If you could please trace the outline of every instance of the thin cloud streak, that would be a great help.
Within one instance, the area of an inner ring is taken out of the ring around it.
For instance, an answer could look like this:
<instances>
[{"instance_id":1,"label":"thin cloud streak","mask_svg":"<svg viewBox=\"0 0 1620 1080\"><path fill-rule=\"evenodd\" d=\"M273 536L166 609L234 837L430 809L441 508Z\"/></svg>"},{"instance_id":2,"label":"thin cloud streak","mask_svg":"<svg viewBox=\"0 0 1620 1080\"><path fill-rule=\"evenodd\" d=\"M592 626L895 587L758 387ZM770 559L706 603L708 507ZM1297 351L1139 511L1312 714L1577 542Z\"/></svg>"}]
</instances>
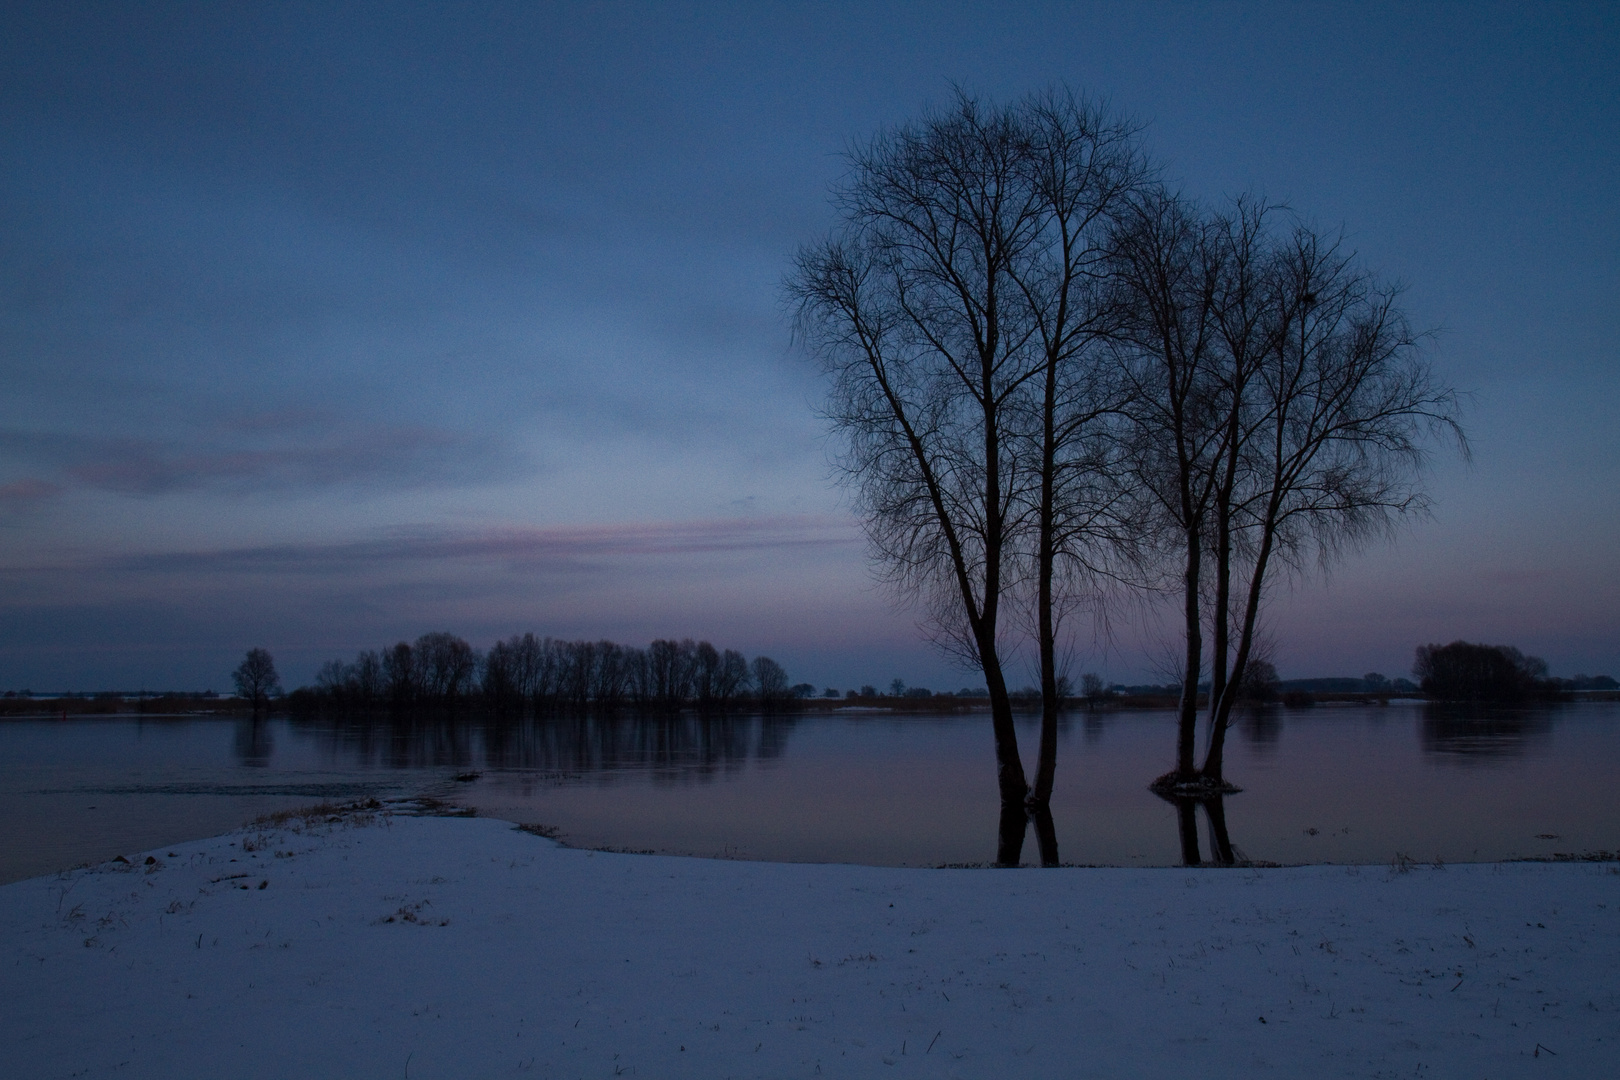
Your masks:
<instances>
[{"instance_id":1,"label":"thin cloud streak","mask_svg":"<svg viewBox=\"0 0 1620 1080\"><path fill-rule=\"evenodd\" d=\"M514 527L461 531L432 526L401 530L387 536L331 543L292 543L223 549L93 557L82 562L0 572L53 574L65 572L346 574L359 570L411 563L497 562L530 572L567 572L612 559L700 555L802 549L837 549L862 543L858 528L851 520L815 516L780 517L540 528Z\"/></svg>"},{"instance_id":2,"label":"thin cloud streak","mask_svg":"<svg viewBox=\"0 0 1620 1080\"><path fill-rule=\"evenodd\" d=\"M393 427L334 433L321 431L292 445L243 448L227 439L204 437L197 446L172 440L94 437L38 430L0 430L0 449L15 459L55 468L57 481L21 481L0 489L0 500L51 496L70 486L138 496L156 496L214 487L233 492L316 490L348 486L395 489L489 481L534 471L535 466L520 453L495 440L421 427ZM287 442L298 433L279 432Z\"/></svg>"}]
</instances>

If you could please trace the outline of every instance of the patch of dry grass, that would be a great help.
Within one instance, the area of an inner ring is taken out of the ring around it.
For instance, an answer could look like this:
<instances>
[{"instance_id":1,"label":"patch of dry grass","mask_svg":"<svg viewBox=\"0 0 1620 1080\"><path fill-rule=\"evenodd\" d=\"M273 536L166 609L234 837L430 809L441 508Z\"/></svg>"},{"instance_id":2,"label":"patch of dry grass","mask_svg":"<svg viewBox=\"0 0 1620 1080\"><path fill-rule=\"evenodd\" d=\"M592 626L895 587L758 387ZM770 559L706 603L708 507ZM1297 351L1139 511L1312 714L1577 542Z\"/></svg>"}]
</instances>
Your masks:
<instances>
[{"instance_id":1,"label":"patch of dry grass","mask_svg":"<svg viewBox=\"0 0 1620 1080\"><path fill-rule=\"evenodd\" d=\"M355 826L369 825L375 821L377 811L383 810L383 804L373 797L342 804L325 802L311 806L286 809L264 815L251 822L250 826L262 829L273 828L297 830L323 824L336 824L343 823ZM270 839L262 834L243 841L243 850L250 851L268 845Z\"/></svg>"}]
</instances>

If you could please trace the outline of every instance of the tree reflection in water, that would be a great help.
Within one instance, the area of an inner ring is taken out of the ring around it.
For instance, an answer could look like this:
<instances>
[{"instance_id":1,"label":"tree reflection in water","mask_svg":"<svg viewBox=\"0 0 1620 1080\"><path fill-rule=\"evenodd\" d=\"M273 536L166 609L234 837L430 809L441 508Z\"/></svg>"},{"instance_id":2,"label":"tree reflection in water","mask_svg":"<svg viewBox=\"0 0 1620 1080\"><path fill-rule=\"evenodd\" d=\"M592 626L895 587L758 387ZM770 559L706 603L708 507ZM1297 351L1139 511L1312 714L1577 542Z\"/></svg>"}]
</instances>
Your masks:
<instances>
[{"instance_id":1,"label":"tree reflection in water","mask_svg":"<svg viewBox=\"0 0 1620 1080\"><path fill-rule=\"evenodd\" d=\"M1533 746L1547 741L1554 725L1555 706L1516 707L1429 703L1424 706L1420 742L1425 753L1465 764L1522 755Z\"/></svg>"},{"instance_id":2,"label":"tree reflection in water","mask_svg":"<svg viewBox=\"0 0 1620 1080\"><path fill-rule=\"evenodd\" d=\"M1060 863L1055 827L1049 805L1023 806L1003 804L1001 811L998 832L997 866L1007 868L1020 866L1023 846L1030 825L1034 827L1041 867L1058 867Z\"/></svg>"},{"instance_id":3,"label":"tree reflection in water","mask_svg":"<svg viewBox=\"0 0 1620 1080\"><path fill-rule=\"evenodd\" d=\"M1160 794L1161 798L1173 804L1176 810L1182 862L1183 866L1198 866L1203 865L1232 866L1249 864L1249 860L1231 843L1224 812L1224 795L1216 795L1204 798ZM1212 850L1210 860L1206 863L1202 857L1196 811L1201 806L1209 823Z\"/></svg>"},{"instance_id":4,"label":"tree reflection in water","mask_svg":"<svg viewBox=\"0 0 1620 1080\"><path fill-rule=\"evenodd\" d=\"M294 719L295 726L320 738L329 753L361 767L522 770L584 779L628 771L651 772L656 779L683 780L736 771L750 762L780 758L798 718L788 715L680 713L664 714L583 713L524 718L461 718L423 714L385 718L321 717Z\"/></svg>"},{"instance_id":5,"label":"tree reflection in water","mask_svg":"<svg viewBox=\"0 0 1620 1080\"><path fill-rule=\"evenodd\" d=\"M1269 754L1275 752L1280 741L1282 726L1281 708L1274 704L1261 704L1250 707L1244 711L1238 726L1249 746L1258 754Z\"/></svg>"},{"instance_id":6,"label":"tree reflection in water","mask_svg":"<svg viewBox=\"0 0 1620 1080\"><path fill-rule=\"evenodd\" d=\"M243 718L236 720L233 735L233 752L241 765L256 768L265 768L269 766L274 747L270 722L256 715L253 719Z\"/></svg>"}]
</instances>

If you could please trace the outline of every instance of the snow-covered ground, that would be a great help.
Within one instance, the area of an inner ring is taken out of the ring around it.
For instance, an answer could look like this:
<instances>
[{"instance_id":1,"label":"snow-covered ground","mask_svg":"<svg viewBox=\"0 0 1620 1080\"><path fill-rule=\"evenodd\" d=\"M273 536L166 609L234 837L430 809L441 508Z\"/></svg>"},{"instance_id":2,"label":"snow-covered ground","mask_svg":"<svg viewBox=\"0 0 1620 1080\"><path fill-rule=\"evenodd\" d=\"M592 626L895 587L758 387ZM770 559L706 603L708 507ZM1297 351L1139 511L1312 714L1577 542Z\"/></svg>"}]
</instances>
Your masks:
<instances>
[{"instance_id":1,"label":"snow-covered ground","mask_svg":"<svg viewBox=\"0 0 1620 1080\"><path fill-rule=\"evenodd\" d=\"M1250 1077L1620 1076L1620 867L1610 864L1516 864L1410 868L929 870L712 861L570 850L497 820L369 814L256 829L0 889L5 961L0 987L0 1076L13 1077L716 1077Z\"/></svg>"}]
</instances>

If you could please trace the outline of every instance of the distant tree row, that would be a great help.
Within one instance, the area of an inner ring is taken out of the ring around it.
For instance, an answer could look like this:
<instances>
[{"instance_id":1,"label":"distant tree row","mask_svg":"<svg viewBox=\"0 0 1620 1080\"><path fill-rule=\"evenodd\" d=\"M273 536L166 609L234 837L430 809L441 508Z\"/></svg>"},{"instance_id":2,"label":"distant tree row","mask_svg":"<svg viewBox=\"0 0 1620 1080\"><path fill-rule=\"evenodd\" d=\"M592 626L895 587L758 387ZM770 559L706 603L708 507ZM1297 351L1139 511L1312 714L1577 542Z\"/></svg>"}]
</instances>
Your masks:
<instances>
[{"instance_id":1,"label":"distant tree row","mask_svg":"<svg viewBox=\"0 0 1620 1080\"><path fill-rule=\"evenodd\" d=\"M607 641L568 641L527 633L499 641L483 654L455 634L436 632L380 650L362 650L351 663L333 659L320 668L313 687L296 692L309 701L362 709L444 706L476 701L502 712L629 707L671 709L687 707L726 709L746 702L771 708L793 696L784 668L766 655L749 661L737 650L718 650L707 641L658 639L643 649Z\"/></svg>"}]
</instances>

